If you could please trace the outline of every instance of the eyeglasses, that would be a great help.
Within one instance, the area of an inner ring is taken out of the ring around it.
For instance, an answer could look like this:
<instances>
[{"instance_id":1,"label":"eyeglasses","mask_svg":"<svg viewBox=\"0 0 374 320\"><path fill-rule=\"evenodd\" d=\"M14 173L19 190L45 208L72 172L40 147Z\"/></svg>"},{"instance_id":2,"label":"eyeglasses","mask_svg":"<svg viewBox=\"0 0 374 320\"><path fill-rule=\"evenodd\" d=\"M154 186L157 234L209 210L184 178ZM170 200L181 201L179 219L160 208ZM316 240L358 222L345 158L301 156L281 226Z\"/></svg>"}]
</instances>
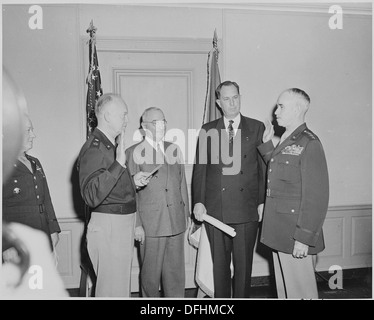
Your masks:
<instances>
[{"instance_id":1,"label":"eyeglasses","mask_svg":"<svg viewBox=\"0 0 374 320\"><path fill-rule=\"evenodd\" d=\"M167 123L167 122L164 118L164 120L159 120L147 121L143 121L143 123L151 123L155 126L160 125L158 126L163 125L164 127Z\"/></svg>"}]
</instances>

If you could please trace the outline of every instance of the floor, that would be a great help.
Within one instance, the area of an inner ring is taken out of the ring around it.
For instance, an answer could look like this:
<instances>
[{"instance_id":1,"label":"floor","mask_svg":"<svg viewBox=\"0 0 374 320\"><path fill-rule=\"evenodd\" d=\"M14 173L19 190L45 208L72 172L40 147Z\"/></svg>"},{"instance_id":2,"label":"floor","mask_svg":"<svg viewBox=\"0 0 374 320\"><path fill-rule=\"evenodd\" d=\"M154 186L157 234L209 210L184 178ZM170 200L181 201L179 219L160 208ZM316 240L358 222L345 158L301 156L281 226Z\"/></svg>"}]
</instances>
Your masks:
<instances>
[{"instance_id":1,"label":"floor","mask_svg":"<svg viewBox=\"0 0 374 320\"><path fill-rule=\"evenodd\" d=\"M372 268L364 268L362 269L343 270L343 274L342 289L330 289L329 284L329 279L334 275L327 272L322 272L316 273L317 284L319 293L319 299L368 299L372 298ZM252 298L259 299L272 299L277 298L274 281L273 277L259 277L257 278L253 278L252 291ZM197 297L197 289L186 289L185 293L185 297L189 299ZM70 297L78 297L79 289L69 289ZM139 293L133 293L132 298L139 298ZM332 282L332 284L337 284L337 282Z\"/></svg>"}]
</instances>

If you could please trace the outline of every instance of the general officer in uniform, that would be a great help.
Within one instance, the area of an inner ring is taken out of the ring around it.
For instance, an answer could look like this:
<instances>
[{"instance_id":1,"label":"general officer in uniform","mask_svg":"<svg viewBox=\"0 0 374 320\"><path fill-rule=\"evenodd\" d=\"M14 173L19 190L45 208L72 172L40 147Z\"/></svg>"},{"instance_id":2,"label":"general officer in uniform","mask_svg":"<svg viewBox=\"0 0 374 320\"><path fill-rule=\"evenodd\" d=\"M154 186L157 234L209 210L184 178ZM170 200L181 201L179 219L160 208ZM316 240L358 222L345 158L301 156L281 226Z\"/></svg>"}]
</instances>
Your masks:
<instances>
[{"instance_id":1,"label":"general officer in uniform","mask_svg":"<svg viewBox=\"0 0 374 320\"><path fill-rule=\"evenodd\" d=\"M28 115L24 113L23 117L26 123L23 135L23 145L17 159L13 165L13 170L10 176L3 185L3 202L2 206L3 214L3 220L9 222L17 222L45 232L48 237L52 251L60 240L58 235L61 231L56 217L49 190L46 177L41 164L38 159L27 154L28 151L32 149L35 136L32 123Z\"/></svg>"},{"instance_id":2,"label":"general officer in uniform","mask_svg":"<svg viewBox=\"0 0 374 320\"><path fill-rule=\"evenodd\" d=\"M153 107L145 110L142 116L142 126L145 131L145 139L126 150L129 170L133 175L140 171L151 172L161 164L160 168L149 179L148 185L138 191L138 220L135 237L142 243L140 247L141 261L141 271L140 276L142 293L143 297L160 297L159 289L161 283L165 297L184 297L185 288L184 237L189 220L189 203L185 172L180 149L174 144L163 140L166 128L166 122L164 114L161 109Z\"/></svg>"},{"instance_id":3,"label":"general officer in uniform","mask_svg":"<svg viewBox=\"0 0 374 320\"><path fill-rule=\"evenodd\" d=\"M87 232L87 249L97 278L95 294L96 297L129 297L133 248L136 207L136 185L141 186L147 184L140 181L143 173L134 176L135 184L127 168L124 141L124 134L128 119L128 107L121 97L113 94L108 93L101 96L96 103L95 112L98 122L97 126L81 149L77 164L78 168L81 194L85 202L90 208L92 212ZM115 145L118 136L118 146Z\"/></svg>"},{"instance_id":4,"label":"general officer in uniform","mask_svg":"<svg viewBox=\"0 0 374 320\"><path fill-rule=\"evenodd\" d=\"M267 164L267 186L265 206L261 238L261 242L273 249L273 256L278 298L318 298L318 293L315 276L312 256L325 249L322 226L324 222L328 207L329 195L329 185L327 165L322 145L319 139L307 126L305 122L305 115L309 108L310 98L304 91L296 88L292 88L285 91L279 96L275 113L278 124L286 129L278 144L275 148L272 141L275 132L270 124L265 131L262 145L257 147Z\"/></svg>"}]
</instances>

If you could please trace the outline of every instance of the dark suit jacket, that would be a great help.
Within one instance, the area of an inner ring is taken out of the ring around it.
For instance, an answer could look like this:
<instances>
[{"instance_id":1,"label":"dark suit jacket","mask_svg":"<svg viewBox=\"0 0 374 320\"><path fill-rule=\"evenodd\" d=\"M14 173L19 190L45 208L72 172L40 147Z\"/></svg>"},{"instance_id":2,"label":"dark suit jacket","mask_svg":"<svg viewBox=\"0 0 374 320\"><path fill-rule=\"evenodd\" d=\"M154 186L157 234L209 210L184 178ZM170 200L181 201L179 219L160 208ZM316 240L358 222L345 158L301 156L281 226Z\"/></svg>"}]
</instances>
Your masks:
<instances>
[{"instance_id":1,"label":"dark suit jacket","mask_svg":"<svg viewBox=\"0 0 374 320\"><path fill-rule=\"evenodd\" d=\"M189 204L186 180L184 166L181 160L178 147L174 144L164 142L164 149L167 156L164 158L163 154L160 150L157 157L154 149L145 139L143 141L130 147L126 151L128 167L132 176L140 171L149 172L156 168L159 163L163 163L162 167L154 174L147 186L140 189L137 193L137 226L142 225L145 231L145 235L149 237L169 236L179 234L185 231L187 226L187 219L189 216ZM139 163L141 158L144 163ZM173 161L179 159L177 162Z\"/></svg>"},{"instance_id":2,"label":"dark suit jacket","mask_svg":"<svg viewBox=\"0 0 374 320\"><path fill-rule=\"evenodd\" d=\"M258 148L268 164L267 195L261 237L261 242L276 250L292 254L295 240L308 245L310 254L316 254L324 249L324 243L322 226L328 209L329 191L329 186L327 165L322 145L317 136L307 128L305 123L295 130L288 138L275 148L270 140Z\"/></svg>"},{"instance_id":3,"label":"dark suit jacket","mask_svg":"<svg viewBox=\"0 0 374 320\"><path fill-rule=\"evenodd\" d=\"M240 136L238 131L234 139L233 164L229 165L225 164L228 152L228 136L225 130L223 118L208 123L203 126L199 136L193 175L193 204L200 203L204 204L208 214L226 223L234 224L258 221L257 206L264 202L264 194L265 190L264 183L265 165L256 148L262 143L264 128L263 123L241 115L241 120L239 126ZM219 139L204 139L204 130ZM229 173L230 167L233 172Z\"/></svg>"}]
</instances>

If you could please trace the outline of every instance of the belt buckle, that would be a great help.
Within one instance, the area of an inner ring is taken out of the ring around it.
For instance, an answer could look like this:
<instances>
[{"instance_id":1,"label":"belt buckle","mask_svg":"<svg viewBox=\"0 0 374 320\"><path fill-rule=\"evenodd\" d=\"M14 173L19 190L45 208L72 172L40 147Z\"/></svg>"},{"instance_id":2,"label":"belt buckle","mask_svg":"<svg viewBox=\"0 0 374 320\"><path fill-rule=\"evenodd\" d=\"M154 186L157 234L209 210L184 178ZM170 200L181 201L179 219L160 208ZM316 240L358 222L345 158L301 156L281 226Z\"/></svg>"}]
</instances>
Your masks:
<instances>
[{"instance_id":1,"label":"belt buckle","mask_svg":"<svg viewBox=\"0 0 374 320\"><path fill-rule=\"evenodd\" d=\"M266 192L267 197L270 197L271 192L269 188L268 188Z\"/></svg>"}]
</instances>

